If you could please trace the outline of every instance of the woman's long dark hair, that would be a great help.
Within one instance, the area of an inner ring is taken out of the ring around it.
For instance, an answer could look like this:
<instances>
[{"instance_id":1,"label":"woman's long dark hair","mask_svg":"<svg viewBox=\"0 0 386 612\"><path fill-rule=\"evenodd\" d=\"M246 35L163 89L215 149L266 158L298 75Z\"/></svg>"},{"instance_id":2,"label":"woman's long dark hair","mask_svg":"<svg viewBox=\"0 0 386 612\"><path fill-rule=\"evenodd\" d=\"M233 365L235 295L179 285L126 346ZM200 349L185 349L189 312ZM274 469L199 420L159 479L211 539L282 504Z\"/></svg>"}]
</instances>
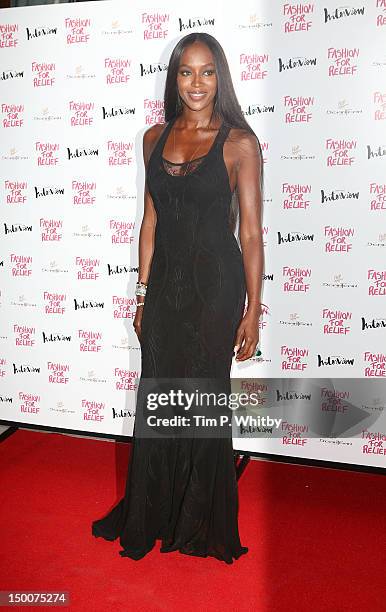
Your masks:
<instances>
[{"instance_id":1,"label":"woman's long dark hair","mask_svg":"<svg viewBox=\"0 0 386 612\"><path fill-rule=\"evenodd\" d=\"M180 39L172 51L169 61L164 93L164 103L165 121L168 122L182 113L182 105L177 86L177 76L181 58L184 49L196 41L204 43L209 48L213 55L217 79L217 90L214 100L213 112L210 120L220 117L226 126L245 130L256 137L260 153L261 162L260 181L261 190L263 190L263 158L261 146L258 138L254 131L245 118L235 92L229 67L223 48L214 36L204 32L193 32ZM235 230L239 209L237 189L233 193L230 215L230 224L233 232Z\"/></svg>"}]
</instances>

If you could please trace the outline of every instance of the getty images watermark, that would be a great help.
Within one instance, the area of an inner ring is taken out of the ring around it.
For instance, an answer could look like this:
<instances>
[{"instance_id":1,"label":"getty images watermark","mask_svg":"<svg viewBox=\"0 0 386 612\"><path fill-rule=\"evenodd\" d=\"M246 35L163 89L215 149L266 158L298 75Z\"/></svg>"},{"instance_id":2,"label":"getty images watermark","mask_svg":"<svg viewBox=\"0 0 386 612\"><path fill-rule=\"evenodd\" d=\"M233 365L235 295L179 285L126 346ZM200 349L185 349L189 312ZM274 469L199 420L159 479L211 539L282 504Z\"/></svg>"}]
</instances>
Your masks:
<instances>
[{"instance_id":1,"label":"getty images watermark","mask_svg":"<svg viewBox=\"0 0 386 612\"><path fill-rule=\"evenodd\" d=\"M261 403L261 398L258 393L232 392L229 379L164 379L147 378L141 380L138 394L135 427L135 436L140 437L161 437L166 436L187 438L192 437L232 437L232 428L237 427L280 428L282 418L273 418L269 415L245 413L245 408L258 407Z\"/></svg>"},{"instance_id":2,"label":"getty images watermark","mask_svg":"<svg viewBox=\"0 0 386 612\"><path fill-rule=\"evenodd\" d=\"M136 437L235 437L254 437L279 438L286 436L298 441L304 438L356 438L366 436L386 439L386 424L382 416L386 414L386 380L367 380L360 378L338 379L296 377L281 378L228 379L214 378L142 378L138 387L134 433Z\"/></svg>"}]
</instances>

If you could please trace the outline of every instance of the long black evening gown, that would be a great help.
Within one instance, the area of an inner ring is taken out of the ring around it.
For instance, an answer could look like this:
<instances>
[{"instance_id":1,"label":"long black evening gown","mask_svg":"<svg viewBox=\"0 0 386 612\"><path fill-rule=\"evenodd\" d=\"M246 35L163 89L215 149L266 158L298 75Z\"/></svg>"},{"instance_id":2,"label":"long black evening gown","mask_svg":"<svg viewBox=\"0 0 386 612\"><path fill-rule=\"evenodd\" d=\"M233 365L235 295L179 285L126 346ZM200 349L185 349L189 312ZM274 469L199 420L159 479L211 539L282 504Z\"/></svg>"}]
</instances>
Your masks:
<instances>
[{"instance_id":1,"label":"long black evening gown","mask_svg":"<svg viewBox=\"0 0 386 612\"><path fill-rule=\"evenodd\" d=\"M155 244L142 320L141 343L141 377L224 378L230 383L230 372L236 331L243 315L246 292L245 276L242 255L229 224L229 214L232 195L223 155L223 144L230 130L223 122L207 154L184 164L172 163L163 157L164 144L176 118L167 123L149 159L146 180L157 214ZM156 439L137 437L134 430L134 444L124 498L105 517L92 523L92 535L110 540L120 537L121 555L139 559L152 549L157 538L161 540L161 552L178 550L182 553L206 557L210 555L230 564L249 549L241 546L238 529L238 495L231 436L214 438L166 438Z\"/></svg>"}]
</instances>

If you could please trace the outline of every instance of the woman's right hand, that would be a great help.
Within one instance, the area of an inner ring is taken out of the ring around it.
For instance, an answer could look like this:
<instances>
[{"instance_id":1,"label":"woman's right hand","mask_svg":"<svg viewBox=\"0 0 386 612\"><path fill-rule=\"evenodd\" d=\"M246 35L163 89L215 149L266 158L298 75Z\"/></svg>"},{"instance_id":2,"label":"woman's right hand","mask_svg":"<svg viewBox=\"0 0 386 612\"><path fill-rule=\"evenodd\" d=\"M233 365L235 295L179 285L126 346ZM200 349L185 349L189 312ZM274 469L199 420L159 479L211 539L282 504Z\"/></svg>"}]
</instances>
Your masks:
<instances>
[{"instance_id":1,"label":"woman's right hand","mask_svg":"<svg viewBox=\"0 0 386 612\"><path fill-rule=\"evenodd\" d=\"M143 310L144 306L137 306L136 312L133 324L136 333L139 340L140 340L141 332L141 325Z\"/></svg>"}]
</instances>

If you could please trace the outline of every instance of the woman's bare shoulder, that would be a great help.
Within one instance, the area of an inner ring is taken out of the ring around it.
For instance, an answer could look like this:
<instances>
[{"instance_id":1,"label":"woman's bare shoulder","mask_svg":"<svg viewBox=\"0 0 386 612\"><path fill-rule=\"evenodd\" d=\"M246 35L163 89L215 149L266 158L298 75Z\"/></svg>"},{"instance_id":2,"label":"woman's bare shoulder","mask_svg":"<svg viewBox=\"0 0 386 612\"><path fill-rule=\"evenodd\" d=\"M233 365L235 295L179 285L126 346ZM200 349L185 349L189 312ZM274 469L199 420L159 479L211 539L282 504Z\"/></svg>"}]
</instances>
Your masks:
<instances>
[{"instance_id":1,"label":"woman's bare shoulder","mask_svg":"<svg viewBox=\"0 0 386 612\"><path fill-rule=\"evenodd\" d=\"M144 158L147 163L148 158L149 160L150 155L167 124L168 123L161 123L155 124L150 127L144 132L143 139L143 148Z\"/></svg>"},{"instance_id":2,"label":"woman's bare shoulder","mask_svg":"<svg viewBox=\"0 0 386 612\"><path fill-rule=\"evenodd\" d=\"M232 127L229 131L228 137L226 141L229 156L232 157L235 162L239 163L244 158L252 156L259 156L259 143L256 135L245 129Z\"/></svg>"}]
</instances>

